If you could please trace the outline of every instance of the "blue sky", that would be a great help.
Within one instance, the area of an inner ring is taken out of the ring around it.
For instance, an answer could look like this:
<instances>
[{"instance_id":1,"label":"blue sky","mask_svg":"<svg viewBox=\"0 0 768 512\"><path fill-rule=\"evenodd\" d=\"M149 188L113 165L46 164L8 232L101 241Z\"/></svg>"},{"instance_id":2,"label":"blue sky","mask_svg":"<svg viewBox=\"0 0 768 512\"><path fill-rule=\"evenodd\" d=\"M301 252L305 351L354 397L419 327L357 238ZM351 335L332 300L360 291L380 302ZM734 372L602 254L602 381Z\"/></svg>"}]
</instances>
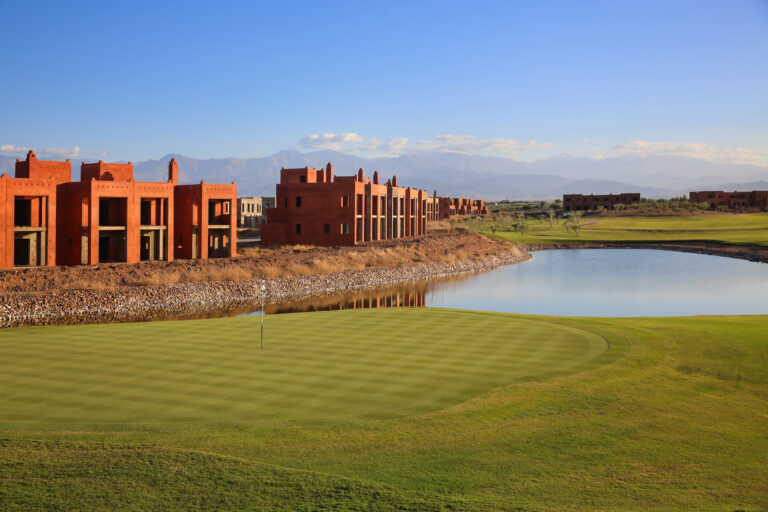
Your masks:
<instances>
[{"instance_id":1,"label":"blue sky","mask_svg":"<svg viewBox=\"0 0 768 512\"><path fill-rule=\"evenodd\" d=\"M768 0L552 2L333 2L21 2L1 0L0 53L4 71L0 86L0 152L12 155L30 147L47 154L111 160L157 158L171 152L201 158L271 154L282 149L336 149L366 155L424 151L461 151L530 160L565 154L599 157L624 154L682 154L715 160L749 162L768 167Z\"/></svg>"}]
</instances>

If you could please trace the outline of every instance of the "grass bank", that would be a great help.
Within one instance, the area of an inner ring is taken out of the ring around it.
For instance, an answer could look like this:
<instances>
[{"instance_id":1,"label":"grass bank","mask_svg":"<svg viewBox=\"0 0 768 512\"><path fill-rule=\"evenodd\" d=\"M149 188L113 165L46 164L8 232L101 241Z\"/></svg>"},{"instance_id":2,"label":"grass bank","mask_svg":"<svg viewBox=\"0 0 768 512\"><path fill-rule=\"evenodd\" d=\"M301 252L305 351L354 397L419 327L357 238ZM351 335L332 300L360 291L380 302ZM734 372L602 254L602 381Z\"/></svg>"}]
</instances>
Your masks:
<instances>
[{"instance_id":1,"label":"grass bank","mask_svg":"<svg viewBox=\"0 0 768 512\"><path fill-rule=\"evenodd\" d=\"M598 242L673 243L678 242L735 245L768 248L768 213L755 213L753 214L707 214L691 216L651 217L624 217L592 216L581 218L582 227L576 232L566 230L561 218L551 225L547 220L527 219L528 229L522 234L511 225L515 222L511 220L505 227L503 222L496 222L498 228L494 236L508 241L535 244L560 244ZM492 234L491 226L495 221L467 221L466 225L475 230L488 235Z\"/></svg>"},{"instance_id":2,"label":"grass bank","mask_svg":"<svg viewBox=\"0 0 768 512\"><path fill-rule=\"evenodd\" d=\"M484 510L764 510L768 505L768 472L760 454L768 452L765 430L768 400L768 316L629 319L551 318L426 309L389 309L296 314L268 317L264 351L258 349L258 318L12 329L0 331L0 509L58 508L103 509Z\"/></svg>"}]
</instances>

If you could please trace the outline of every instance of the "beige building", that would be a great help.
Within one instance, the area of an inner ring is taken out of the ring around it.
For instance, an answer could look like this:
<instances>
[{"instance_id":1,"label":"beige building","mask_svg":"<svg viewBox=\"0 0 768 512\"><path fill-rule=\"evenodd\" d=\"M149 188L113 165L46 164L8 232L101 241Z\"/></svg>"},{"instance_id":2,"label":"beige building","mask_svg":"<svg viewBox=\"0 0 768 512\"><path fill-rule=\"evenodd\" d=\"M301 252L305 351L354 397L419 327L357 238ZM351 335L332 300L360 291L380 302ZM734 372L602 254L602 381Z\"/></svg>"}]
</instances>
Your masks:
<instances>
[{"instance_id":1,"label":"beige building","mask_svg":"<svg viewBox=\"0 0 768 512\"><path fill-rule=\"evenodd\" d=\"M256 227L266 221L265 210L275 206L275 197L241 197L237 199L238 205L238 227Z\"/></svg>"}]
</instances>

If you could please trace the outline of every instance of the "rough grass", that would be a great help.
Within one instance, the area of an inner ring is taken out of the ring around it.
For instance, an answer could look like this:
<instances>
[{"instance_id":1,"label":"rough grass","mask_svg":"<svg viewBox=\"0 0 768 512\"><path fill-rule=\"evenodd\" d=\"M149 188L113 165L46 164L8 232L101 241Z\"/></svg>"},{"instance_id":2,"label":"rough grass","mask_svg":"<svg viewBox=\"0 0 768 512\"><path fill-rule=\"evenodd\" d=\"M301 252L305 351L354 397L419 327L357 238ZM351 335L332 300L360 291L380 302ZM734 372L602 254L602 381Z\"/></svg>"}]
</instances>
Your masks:
<instances>
[{"instance_id":1,"label":"rough grass","mask_svg":"<svg viewBox=\"0 0 768 512\"><path fill-rule=\"evenodd\" d=\"M749 214L708 214L679 217L611 217L591 216L582 218L583 227L576 233L565 230L561 218L552 228L547 221L527 219L529 230L523 235L515 231L496 231L495 236L509 241L529 243L577 243L594 241L617 242L703 242L741 245L768 246L768 214L764 213ZM469 224L475 229L489 235L491 221L486 221L485 225L476 222Z\"/></svg>"},{"instance_id":2,"label":"rough grass","mask_svg":"<svg viewBox=\"0 0 768 512\"><path fill-rule=\"evenodd\" d=\"M768 506L768 472L762 454L768 452L765 424L768 407L768 326L767 316L615 319L569 319L443 311L402 309L329 312L268 317L264 351L256 348L258 318L6 330L0 333L0 510L61 509L520 510L765 510Z\"/></svg>"}]
</instances>

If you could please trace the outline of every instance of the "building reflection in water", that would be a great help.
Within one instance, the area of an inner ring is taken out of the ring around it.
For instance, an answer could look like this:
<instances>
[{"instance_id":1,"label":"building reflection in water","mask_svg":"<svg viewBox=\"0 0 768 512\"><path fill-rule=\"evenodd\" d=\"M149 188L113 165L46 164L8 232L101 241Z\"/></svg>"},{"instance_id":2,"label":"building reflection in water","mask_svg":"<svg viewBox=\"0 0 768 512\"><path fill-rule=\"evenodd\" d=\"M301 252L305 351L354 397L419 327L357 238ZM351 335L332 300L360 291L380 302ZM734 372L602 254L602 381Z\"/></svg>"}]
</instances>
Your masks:
<instances>
[{"instance_id":1,"label":"building reflection in water","mask_svg":"<svg viewBox=\"0 0 768 512\"><path fill-rule=\"evenodd\" d=\"M396 287L362 291L358 293L321 298L314 298L303 301L266 306L266 314L337 310L400 307L426 307L427 283L417 285Z\"/></svg>"}]
</instances>

